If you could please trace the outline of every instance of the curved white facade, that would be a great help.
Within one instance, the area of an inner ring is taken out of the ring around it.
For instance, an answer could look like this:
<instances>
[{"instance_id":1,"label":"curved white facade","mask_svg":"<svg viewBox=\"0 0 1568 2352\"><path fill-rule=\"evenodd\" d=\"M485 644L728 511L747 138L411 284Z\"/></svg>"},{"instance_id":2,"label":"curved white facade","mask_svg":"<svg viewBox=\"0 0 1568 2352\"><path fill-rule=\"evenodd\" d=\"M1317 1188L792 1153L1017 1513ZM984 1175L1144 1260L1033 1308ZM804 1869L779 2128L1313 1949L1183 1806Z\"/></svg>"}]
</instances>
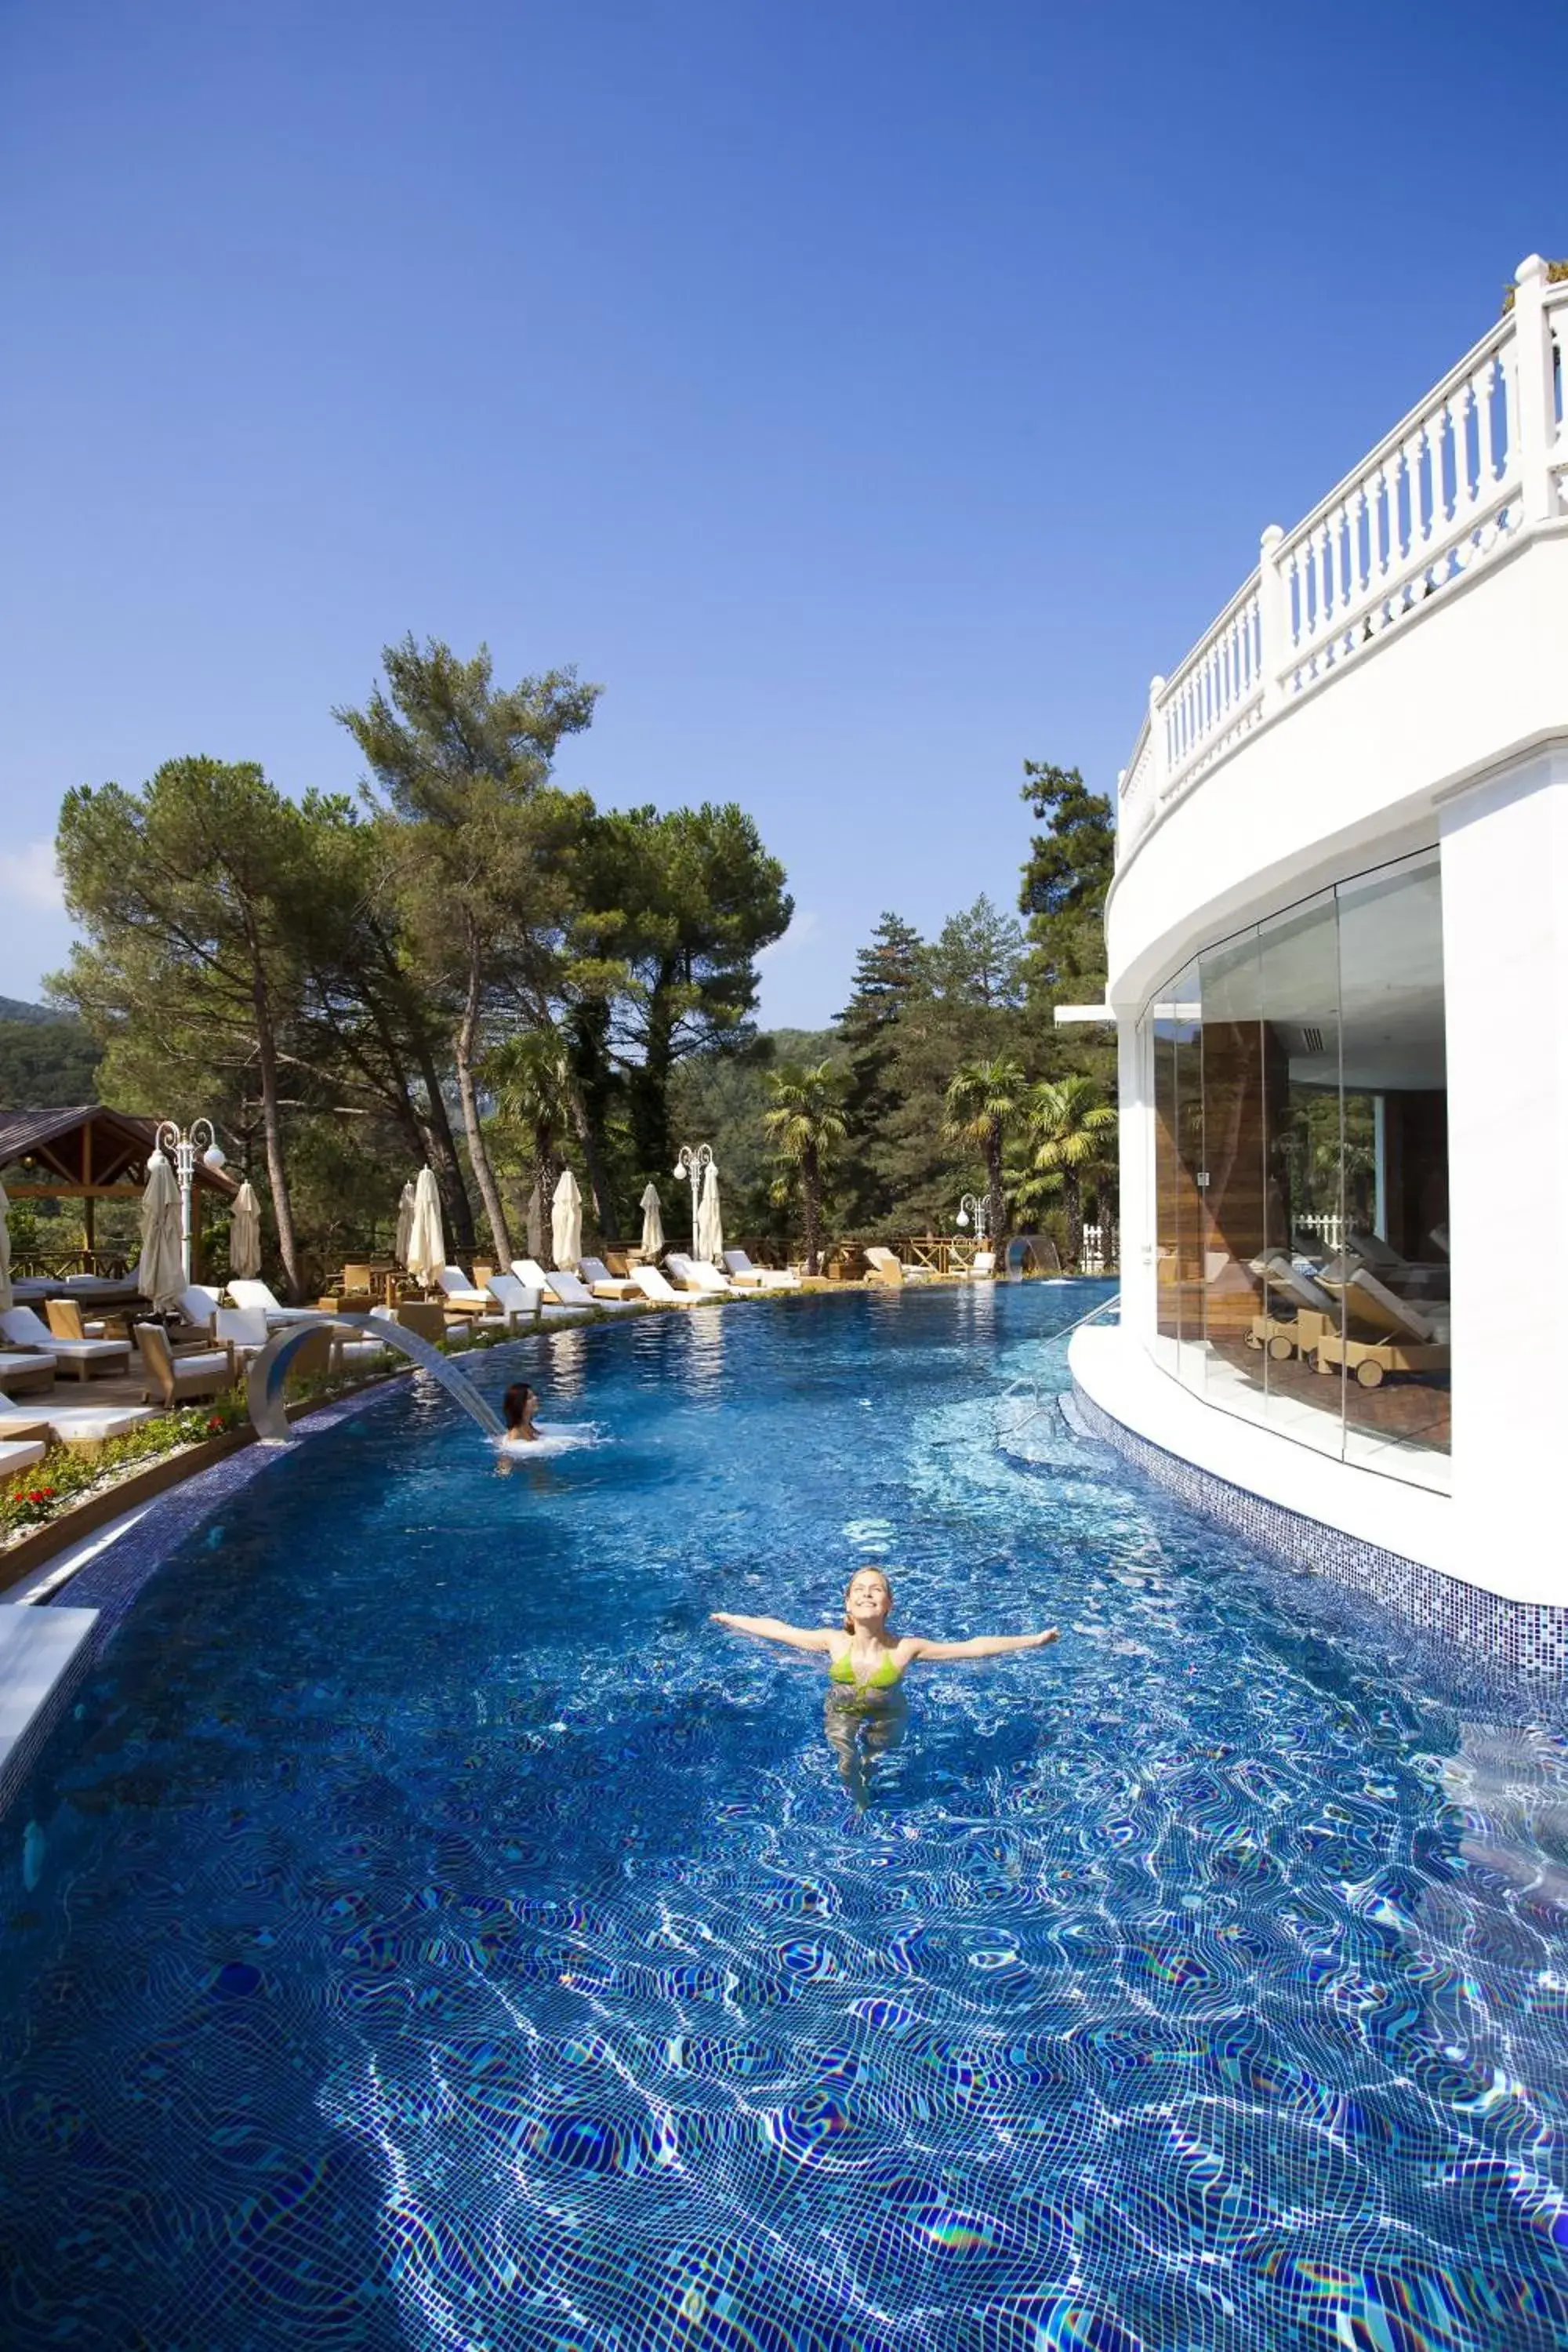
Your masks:
<instances>
[{"instance_id":1,"label":"curved white facade","mask_svg":"<svg viewBox=\"0 0 1568 2352\"><path fill-rule=\"evenodd\" d=\"M1121 793L1118 871L1108 906L1109 995L1121 1041L1122 1323L1075 1342L1074 1374L1103 1412L1168 1453L1330 1528L1520 1602L1568 1605L1568 1558L1557 1464L1568 1384L1568 436L1562 412L1568 295L1535 259L1521 267L1515 308L1293 532L1266 532L1259 568L1168 683L1160 679Z\"/></svg>"}]
</instances>

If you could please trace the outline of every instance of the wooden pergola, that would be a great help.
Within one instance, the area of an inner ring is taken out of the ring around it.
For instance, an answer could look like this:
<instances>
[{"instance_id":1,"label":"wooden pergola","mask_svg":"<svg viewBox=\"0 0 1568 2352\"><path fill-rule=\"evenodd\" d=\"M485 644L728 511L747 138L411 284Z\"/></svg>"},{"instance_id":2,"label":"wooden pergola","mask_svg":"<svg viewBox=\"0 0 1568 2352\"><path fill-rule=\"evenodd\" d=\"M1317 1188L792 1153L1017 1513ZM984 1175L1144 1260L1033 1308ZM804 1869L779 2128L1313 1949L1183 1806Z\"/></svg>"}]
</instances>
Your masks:
<instances>
[{"instance_id":1,"label":"wooden pergola","mask_svg":"<svg viewBox=\"0 0 1568 2352\"><path fill-rule=\"evenodd\" d=\"M93 1105L66 1108L0 1110L0 1178L11 1200L79 1199L82 1203L83 1249L89 1258L94 1251L94 1211L99 1200L140 1200L147 1181L147 1160L154 1147L158 1121ZM201 1202L205 1192L231 1200L241 1181L224 1171L213 1171L197 1159L192 1202L192 1277L199 1278L201 1268Z\"/></svg>"}]
</instances>

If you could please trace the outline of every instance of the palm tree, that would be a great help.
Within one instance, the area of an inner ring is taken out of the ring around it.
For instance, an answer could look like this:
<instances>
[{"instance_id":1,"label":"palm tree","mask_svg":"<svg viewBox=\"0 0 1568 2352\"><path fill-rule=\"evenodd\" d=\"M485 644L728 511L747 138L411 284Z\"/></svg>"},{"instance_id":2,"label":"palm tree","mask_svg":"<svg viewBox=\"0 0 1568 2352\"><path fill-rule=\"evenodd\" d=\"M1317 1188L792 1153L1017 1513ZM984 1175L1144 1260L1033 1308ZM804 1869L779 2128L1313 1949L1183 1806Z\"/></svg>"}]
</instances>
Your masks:
<instances>
[{"instance_id":1,"label":"palm tree","mask_svg":"<svg viewBox=\"0 0 1568 2352\"><path fill-rule=\"evenodd\" d=\"M552 1031L517 1032L497 1046L488 1057L483 1075L503 1113L521 1128L527 1139L531 1188L527 1222L531 1253L542 1255L548 1207L563 1161L559 1145L572 1120L573 1076L565 1045Z\"/></svg>"},{"instance_id":2,"label":"palm tree","mask_svg":"<svg viewBox=\"0 0 1568 2352\"><path fill-rule=\"evenodd\" d=\"M1008 1056L966 1063L952 1076L946 1091L946 1116L943 1130L948 1139L963 1142L984 1155L987 1171L989 1230L993 1250L999 1252L1005 1237L1005 1195L1004 1186L1003 1152L1005 1136L1022 1116L1026 1082L1022 1067Z\"/></svg>"},{"instance_id":3,"label":"palm tree","mask_svg":"<svg viewBox=\"0 0 1568 2352\"><path fill-rule=\"evenodd\" d=\"M842 1066L826 1060L814 1067L785 1063L766 1077L771 1106L763 1112L763 1129L782 1160L797 1169L805 1225L806 1276L816 1276L824 1167L847 1132L842 1105L845 1074Z\"/></svg>"},{"instance_id":4,"label":"palm tree","mask_svg":"<svg viewBox=\"0 0 1568 2352\"><path fill-rule=\"evenodd\" d=\"M1082 1186L1085 1176L1093 1177L1110 1167L1118 1112L1103 1101L1094 1079L1081 1074L1037 1083L1030 1091L1023 1111L1032 1171L1045 1191L1053 1178L1059 1178L1067 1219L1068 1264L1077 1268L1082 1256Z\"/></svg>"}]
</instances>

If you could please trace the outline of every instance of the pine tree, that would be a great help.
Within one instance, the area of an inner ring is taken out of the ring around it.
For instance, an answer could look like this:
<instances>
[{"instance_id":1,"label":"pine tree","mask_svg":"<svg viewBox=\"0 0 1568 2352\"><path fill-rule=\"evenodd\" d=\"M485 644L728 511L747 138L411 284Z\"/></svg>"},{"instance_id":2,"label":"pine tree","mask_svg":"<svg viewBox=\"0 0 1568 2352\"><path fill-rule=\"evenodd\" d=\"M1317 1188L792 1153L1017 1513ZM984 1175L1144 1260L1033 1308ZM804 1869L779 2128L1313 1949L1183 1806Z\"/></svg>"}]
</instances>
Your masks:
<instances>
[{"instance_id":1,"label":"pine tree","mask_svg":"<svg viewBox=\"0 0 1568 2352\"><path fill-rule=\"evenodd\" d=\"M1037 822L1048 821L1049 831L1035 836L1023 872L1018 906L1029 919L1028 988L1031 998L1046 1002L1095 1001L1102 996L1106 975L1102 908L1114 872L1115 834L1109 797L1088 791L1079 772L1026 761L1021 797L1030 803Z\"/></svg>"},{"instance_id":2,"label":"pine tree","mask_svg":"<svg viewBox=\"0 0 1568 2352\"><path fill-rule=\"evenodd\" d=\"M837 1018L838 1032L848 1055L850 1070L843 1106L849 1132L858 1139L853 1165L845 1170L844 1209L852 1230L873 1229L894 1213L895 1195L886 1165L886 1144L903 1109L903 1091L897 1079L900 1022L908 1006L927 992L927 950L919 931L894 912L885 912L868 944L858 952L853 995Z\"/></svg>"}]
</instances>

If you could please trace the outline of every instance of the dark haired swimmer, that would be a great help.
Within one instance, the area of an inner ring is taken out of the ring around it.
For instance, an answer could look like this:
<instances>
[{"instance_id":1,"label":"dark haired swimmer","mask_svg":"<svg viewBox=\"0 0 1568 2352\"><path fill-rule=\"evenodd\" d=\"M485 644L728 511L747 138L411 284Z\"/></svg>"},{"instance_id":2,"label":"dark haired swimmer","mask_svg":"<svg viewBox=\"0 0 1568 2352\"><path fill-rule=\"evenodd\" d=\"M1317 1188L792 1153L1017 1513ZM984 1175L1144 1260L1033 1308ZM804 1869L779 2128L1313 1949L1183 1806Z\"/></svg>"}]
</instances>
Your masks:
<instances>
[{"instance_id":1,"label":"dark haired swimmer","mask_svg":"<svg viewBox=\"0 0 1568 2352\"><path fill-rule=\"evenodd\" d=\"M526 1382L518 1382L509 1387L502 1399L502 1414L506 1425L507 1442L537 1442L541 1434L534 1423L539 1402L536 1391Z\"/></svg>"},{"instance_id":2,"label":"dark haired swimmer","mask_svg":"<svg viewBox=\"0 0 1568 2352\"><path fill-rule=\"evenodd\" d=\"M917 1636L896 1637L888 1630L893 1598L890 1581L879 1569L858 1570L847 1589L843 1629L794 1627L778 1620L713 1612L714 1621L735 1631L829 1656L828 1675L833 1685L825 1711L825 1731L838 1759L841 1776L859 1803L868 1800L871 1762L901 1740L905 1711L900 1685L906 1668L916 1661L965 1661L1038 1649L1058 1640L1057 1629L1016 1636L981 1636L960 1642L942 1642Z\"/></svg>"}]
</instances>

